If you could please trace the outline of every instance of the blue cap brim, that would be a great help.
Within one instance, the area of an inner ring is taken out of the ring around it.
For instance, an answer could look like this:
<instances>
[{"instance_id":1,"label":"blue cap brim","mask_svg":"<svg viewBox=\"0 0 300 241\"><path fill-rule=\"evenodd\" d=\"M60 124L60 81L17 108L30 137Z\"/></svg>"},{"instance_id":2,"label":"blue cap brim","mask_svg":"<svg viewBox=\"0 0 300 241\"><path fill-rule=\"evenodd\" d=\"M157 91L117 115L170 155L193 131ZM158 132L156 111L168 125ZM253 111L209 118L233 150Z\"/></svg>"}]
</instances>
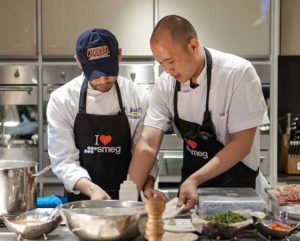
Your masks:
<instances>
[{"instance_id":1,"label":"blue cap brim","mask_svg":"<svg viewBox=\"0 0 300 241\"><path fill-rule=\"evenodd\" d=\"M115 59L103 60L100 64L99 62L94 64L82 65L83 71L86 78L86 79L90 81L98 78L102 76L118 76L119 70L119 65L118 58L113 58Z\"/></svg>"}]
</instances>

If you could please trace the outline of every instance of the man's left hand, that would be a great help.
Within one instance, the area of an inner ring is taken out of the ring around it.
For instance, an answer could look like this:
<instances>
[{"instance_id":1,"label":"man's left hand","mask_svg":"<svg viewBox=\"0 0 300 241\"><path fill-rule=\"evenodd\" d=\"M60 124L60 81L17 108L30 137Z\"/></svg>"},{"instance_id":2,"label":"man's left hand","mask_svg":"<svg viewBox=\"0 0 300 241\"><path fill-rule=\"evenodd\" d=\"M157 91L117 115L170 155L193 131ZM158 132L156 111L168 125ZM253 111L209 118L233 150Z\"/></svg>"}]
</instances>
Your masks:
<instances>
[{"instance_id":1,"label":"man's left hand","mask_svg":"<svg viewBox=\"0 0 300 241\"><path fill-rule=\"evenodd\" d=\"M181 186L180 189L178 204L178 206L185 204L185 209L184 207L183 211L188 211L193 208L196 204L198 204L197 182L192 178L191 177L187 179L186 180Z\"/></svg>"},{"instance_id":2,"label":"man's left hand","mask_svg":"<svg viewBox=\"0 0 300 241\"><path fill-rule=\"evenodd\" d=\"M153 188L146 188L143 192L145 197L148 199L154 197L155 197L159 198L165 202L168 202L169 201L167 197L166 198L165 194L160 191Z\"/></svg>"}]
</instances>

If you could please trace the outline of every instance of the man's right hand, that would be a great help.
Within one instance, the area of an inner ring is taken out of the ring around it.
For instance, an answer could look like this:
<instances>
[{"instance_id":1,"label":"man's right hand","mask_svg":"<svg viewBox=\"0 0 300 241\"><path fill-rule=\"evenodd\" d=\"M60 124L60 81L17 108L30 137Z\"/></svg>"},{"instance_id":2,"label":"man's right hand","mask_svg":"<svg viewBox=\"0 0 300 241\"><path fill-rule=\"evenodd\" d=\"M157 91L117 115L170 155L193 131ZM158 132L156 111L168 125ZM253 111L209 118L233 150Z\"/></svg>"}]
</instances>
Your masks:
<instances>
[{"instance_id":1,"label":"man's right hand","mask_svg":"<svg viewBox=\"0 0 300 241\"><path fill-rule=\"evenodd\" d=\"M75 189L79 191L83 194L89 197L90 197L91 200L110 200L111 198L103 189L94 183L89 179L85 177L84 178L80 178L76 183L75 185Z\"/></svg>"},{"instance_id":2,"label":"man's right hand","mask_svg":"<svg viewBox=\"0 0 300 241\"><path fill-rule=\"evenodd\" d=\"M91 193L90 198L92 200L111 200L111 198L103 189L96 185L95 186Z\"/></svg>"},{"instance_id":3,"label":"man's right hand","mask_svg":"<svg viewBox=\"0 0 300 241\"><path fill-rule=\"evenodd\" d=\"M144 195L147 199L154 197L156 197L164 201L164 202L168 202L169 200L166 196L165 194L160 191L153 188L148 188L143 191Z\"/></svg>"},{"instance_id":4,"label":"man's right hand","mask_svg":"<svg viewBox=\"0 0 300 241\"><path fill-rule=\"evenodd\" d=\"M198 186L197 181L190 177L184 181L180 188L178 204L178 206L182 206L184 203L185 207L183 210L184 211L188 211L198 204L198 200L197 187Z\"/></svg>"}]
</instances>

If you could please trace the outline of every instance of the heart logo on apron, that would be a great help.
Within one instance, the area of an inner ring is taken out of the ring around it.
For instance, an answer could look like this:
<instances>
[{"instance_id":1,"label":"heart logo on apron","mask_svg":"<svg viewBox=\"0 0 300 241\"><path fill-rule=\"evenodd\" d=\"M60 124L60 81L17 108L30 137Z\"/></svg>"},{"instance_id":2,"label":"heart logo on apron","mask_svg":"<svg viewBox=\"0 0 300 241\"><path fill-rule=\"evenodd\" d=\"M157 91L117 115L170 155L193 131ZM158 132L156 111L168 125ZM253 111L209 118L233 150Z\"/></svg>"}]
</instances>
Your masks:
<instances>
[{"instance_id":1,"label":"heart logo on apron","mask_svg":"<svg viewBox=\"0 0 300 241\"><path fill-rule=\"evenodd\" d=\"M187 139L187 144L193 149L195 149L197 147L197 143L194 141L189 139L188 141Z\"/></svg>"},{"instance_id":2,"label":"heart logo on apron","mask_svg":"<svg viewBox=\"0 0 300 241\"><path fill-rule=\"evenodd\" d=\"M101 135L99 138L101 142L105 145L106 145L111 142L112 138L111 135Z\"/></svg>"}]
</instances>

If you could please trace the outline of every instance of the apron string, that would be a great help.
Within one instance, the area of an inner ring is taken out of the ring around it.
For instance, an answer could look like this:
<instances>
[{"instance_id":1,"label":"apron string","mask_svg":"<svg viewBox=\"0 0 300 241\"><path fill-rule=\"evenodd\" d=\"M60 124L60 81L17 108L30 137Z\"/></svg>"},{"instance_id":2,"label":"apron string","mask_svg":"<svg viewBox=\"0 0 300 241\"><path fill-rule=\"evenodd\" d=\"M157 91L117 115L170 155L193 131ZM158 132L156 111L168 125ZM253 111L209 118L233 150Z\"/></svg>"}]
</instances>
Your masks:
<instances>
[{"instance_id":1,"label":"apron string","mask_svg":"<svg viewBox=\"0 0 300 241\"><path fill-rule=\"evenodd\" d=\"M80 92L79 103L79 113L86 113L86 100L87 94L88 80L85 78L82 85ZM123 113L125 112L125 108L124 108L122 100L119 86L117 80L116 80L114 84L115 84L118 98L119 108L120 106L120 112L118 113Z\"/></svg>"}]
</instances>

